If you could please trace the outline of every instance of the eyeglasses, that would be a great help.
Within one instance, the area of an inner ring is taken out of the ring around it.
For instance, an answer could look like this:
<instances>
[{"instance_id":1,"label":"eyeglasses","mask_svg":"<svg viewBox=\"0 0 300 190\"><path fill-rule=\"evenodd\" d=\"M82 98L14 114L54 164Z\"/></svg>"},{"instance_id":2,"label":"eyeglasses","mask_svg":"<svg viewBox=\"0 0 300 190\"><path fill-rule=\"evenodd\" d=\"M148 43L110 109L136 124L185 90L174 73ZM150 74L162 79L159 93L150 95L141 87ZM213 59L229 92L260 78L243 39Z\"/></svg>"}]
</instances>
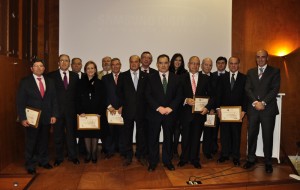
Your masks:
<instances>
[{"instance_id":1,"label":"eyeglasses","mask_svg":"<svg viewBox=\"0 0 300 190\"><path fill-rule=\"evenodd\" d=\"M64 62L71 62L68 60L59 60L59 62L63 63Z\"/></svg>"}]
</instances>

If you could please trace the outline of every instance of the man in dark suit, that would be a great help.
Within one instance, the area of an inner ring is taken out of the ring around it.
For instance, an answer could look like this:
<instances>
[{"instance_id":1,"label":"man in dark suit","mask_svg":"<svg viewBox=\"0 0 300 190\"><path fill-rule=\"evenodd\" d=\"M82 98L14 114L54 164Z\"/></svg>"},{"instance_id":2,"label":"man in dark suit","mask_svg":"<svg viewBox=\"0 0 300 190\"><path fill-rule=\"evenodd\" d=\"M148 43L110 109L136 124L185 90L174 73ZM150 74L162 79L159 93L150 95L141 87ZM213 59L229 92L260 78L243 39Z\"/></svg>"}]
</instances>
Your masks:
<instances>
[{"instance_id":1,"label":"man in dark suit","mask_svg":"<svg viewBox=\"0 0 300 190\"><path fill-rule=\"evenodd\" d=\"M121 61L117 58L113 58L111 61L111 73L106 75L102 77L102 81L103 81L106 87L107 93L107 102L108 108L107 106L108 111L112 114L116 114L117 111L121 115L122 111L121 103L118 96L117 95L117 85L120 73L121 65ZM120 135L120 127L122 128L123 126L109 124L110 132L109 136L105 138L104 138L102 143L106 151L106 153L105 158L108 159L112 157L116 151L119 151L120 147L120 143L119 139Z\"/></svg>"},{"instance_id":2,"label":"man in dark suit","mask_svg":"<svg viewBox=\"0 0 300 190\"><path fill-rule=\"evenodd\" d=\"M223 75L229 72L225 70L227 65L227 60L225 57L221 56L219 57L218 57L216 61L216 65L217 71L216 71L212 73L212 81L211 79L212 84L213 94L216 95L217 87L217 85L222 75ZM216 154L218 150L218 136L220 125L219 118L216 118L216 124L214 128L213 127L212 145L212 154ZM211 110L211 112L215 112L215 110Z\"/></svg>"},{"instance_id":3,"label":"man in dark suit","mask_svg":"<svg viewBox=\"0 0 300 190\"><path fill-rule=\"evenodd\" d=\"M133 135L134 123L136 124L136 152L135 154L137 158L142 165L146 165L147 163L145 159L146 153L146 148L147 144L145 140L145 131L144 122L146 105L145 94L145 84L147 74L139 70L140 64L140 59L138 55L134 55L129 58L130 65L130 69L120 75L118 84L117 88L118 96L120 97L122 108L122 116L124 120L124 126L121 133L121 138L123 150L121 150L121 153L125 158L123 165L127 166L127 165L131 164L133 155L132 142Z\"/></svg>"},{"instance_id":4,"label":"man in dark suit","mask_svg":"<svg viewBox=\"0 0 300 190\"><path fill-rule=\"evenodd\" d=\"M148 51L146 51L142 53L141 56L141 65L140 70L146 73L151 74L155 73L158 71L150 67L151 64L153 59L152 58L152 54Z\"/></svg>"},{"instance_id":5,"label":"man in dark suit","mask_svg":"<svg viewBox=\"0 0 300 190\"><path fill-rule=\"evenodd\" d=\"M240 118L243 119L246 111L247 99L245 92L246 75L239 72L239 67L240 61L238 57L230 57L229 60L229 68L230 72L225 73L221 78L218 84L218 88L216 96L217 96L216 101L216 105L219 117L221 116L220 106L241 106L242 110ZM233 163L236 167L240 165L240 148L241 134L242 122L222 122L220 125L220 131L221 145L222 149L220 158L216 161L219 163L222 163L229 159L230 153L233 159Z\"/></svg>"},{"instance_id":6,"label":"man in dark suit","mask_svg":"<svg viewBox=\"0 0 300 190\"><path fill-rule=\"evenodd\" d=\"M192 110L193 105L195 105L194 96L202 96L209 97L211 93L210 80L207 75L202 75L199 71L200 63L200 59L196 56L192 56L189 60L188 66L189 72L181 76L181 82L183 94L184 101L182 102L183 107L181 111L180 118L182 125L182 142L181 140L182 151L178 165L180 167L184 166L188 161L196 168L201 169L199 154L200 156L200 139L203 129L204 123L206 119L206 115L213 105L213 99L209 99L208 104L204 108L202 112L198 113L193 113Z\"/></svg>"},{"instance_id":7,"label":"man in dark suit","mask_svg":"<svg viewBox=\"0 0 300 190\"><path fill-rule=\"evenodd\" d=\"M50 129L50 125L54 124L58 115L58 107L55 90L54 82L49 78L43 76L44 71L45 69L43 60L35 59L32 63L31 70L33 74L21 80L17 94L17 100L16 98L18 116L21 123L26 129L25 159L25 166L29 174L36 174L36 162L38 162L40 166L50 170L53 167L49 164L48 145L48 140ZM28 107L36 109L41 111L39 122L37 128L30 126L25 110Z\"/></svg>"},{"instance_id":8,"label":"man in dark suit","mask_svg":"<svg viewBox=\"0 0 300 190\"><path fill-rule=\"evenodd\" d=\"M182 93L179 82L179 78L174 74L169 72L170 61L168 56L164 54L157 57L157 65L159 73L155 73L148 76L147 84L146 89L146 97L148 104L148 109L147 116L149 123L149 164L148 171L154 171L159 161L159 138L161 127L162 126L163 130L163 134L162 161L164 165L169 170L175 170L175 169L172 163L172 135L175 118L174 117L182 98L181 92Z\"/></svg>"},{"instance_id":9,"label":"man in dark suit","mask_svg":"<svg viewBox=\"0 0 300 190\"><path fill-rule=\"evenodd\" d=\"M276 115L279 114L276 97L279 91L280 87L280 70L271 66L267 64L268 62L268 52L265 50L259 50L256 54L256 59L257 67L253 68L248 71L245 89L249 100L247 112L248 116L249 123L248 132L248 156L247 161L243 167L243 168L248 169L254 166L255 164L256 155L255 155L257 143L257 138L259 130L261 124L261 128L263 140L265 163L265 169L266 173L273 173L272 161L273 139L273 135Z\"/></svg>"},{"instance_id":10,"label":"man in dark suit","mask_svg":"<svg viewBox=\"0 0 300 190\"><path fill-rule=\"evenodd\" d=\"M76 73L78 74L79 78L80 80L81 78L84 73L82 71L81 73L82 65L82 60L80 58L74 57L76 58L72 58L71 63L71 70ZM84 138L78 138L78 145L79 153L84 154L82 155L86 155L86 150L84 140Z\"/></svg>"},{"instance_id":11,"label":"man in dark suit","mask_svg":"<svg viewBox=\"0 0 300 190\"><path fill-rule=\"evenodd\" d=\"M75 94L76 92L76 88L79 79L77 74L69 70L70 64L70 59L68 55L64 54L59 56L59 60L58 64L60 69L49 73L48 76L54 80L56 90L58 99L59 109L59 116L56 123L54 127L54 138L56 153L56 158L53 166L59 166L63 162L64 158L64 139L66 139L68 154L68 159L75 164L79 164L79 160L77 159L76 142L75 136L76 118L76 113L75 104L76 98Z\"/></svg>"}]
</instances>

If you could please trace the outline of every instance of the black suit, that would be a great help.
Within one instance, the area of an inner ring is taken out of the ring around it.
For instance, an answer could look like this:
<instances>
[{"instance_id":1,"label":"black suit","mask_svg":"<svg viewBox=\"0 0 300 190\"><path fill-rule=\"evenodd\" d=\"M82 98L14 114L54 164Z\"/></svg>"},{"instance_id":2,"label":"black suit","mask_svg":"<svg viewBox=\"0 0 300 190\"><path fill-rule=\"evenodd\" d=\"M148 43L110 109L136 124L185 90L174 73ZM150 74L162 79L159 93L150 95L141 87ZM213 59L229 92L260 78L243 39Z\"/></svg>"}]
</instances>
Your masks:
<instances>
[{"instance_id":1,"label":"black suit","mask_svg":"<svg viewBox=\"0 0 300 190\"><path fill-rule=\"evenodd\" d=\"M145 92L146 78L147 74L143 72L139 71L137 90L135 90L133 80L131 74L132 70L129 70L120 74L117 87L117 93L121 101L122 111L122 116L124 120L124 127L122 128L121 137L122 145L123 149L119 151L128 159L131 160L133 156L132 141L133 136L134 122L136 122L136 157L138 158L145 157L146 153L146 146L147 144L145 140L145 131L144 122L146 105Z\"/></svg>"},{"instance_id":2,"label":"black suit","mask_svg":"<svg viewBox=\"0 0 300 190\"><path fill-rule=\"evenodd\" d=\"M236 71L236 77L234 85L231 90L231 73L227 73L222 76L218 84L218 88L216 102L216 107L225 106L242 106L242 111L246 112L247 102L247 98L245 92L246 75ZM221 123L220 133L222 150L221 151L221 156L225 157L229 157L230 152L232 155L233 159L240 160L240 149L241 131L242 123L237 122L233 123L227 123L223 122L225 123Z\"/></svg>"},{"instance_id":3,"label":"black suit","mask_svg":"<svg viewBox=\"0 0 300 190\"><path fill-rule=\"evenodd\" d=\"M121 103L118 96L117 95L117 85L115 82L114 72L106 75L105 74L102 78L102 80L105 85L107 92L107 105L111 105L115 110L117 110L121 107ZM120 127L124 127L123 126L115 125L109 125L110 133L110 135L104 139L102 143L108 154L114 154L115 150L119 150L120 146L119 140L120 134Z\"/></svg>"},{"instance_id":4,"label":"black suit","mask_svg":"<svg viewBox=\"0 0 300 190\"><path fill-rule=\"evenodd\" d=\"M279 91L280 87L280 70L271 66L267 65L267 66L260 80L258 74L258 67L248 70L247 77L245 89L249 100L248 103L248 107L247 111L249 123L248 134L248 161L253 162L255 161L255 155L257 143L257 138L259 131L259 127L261 123L261 126L263 139L265 162L267 164L271 164L272 151L273 147L273 135L276 115L279 113L276 97ZM264 101L266 104L265 109L261 111L257 111L251 104L256 101Z\"/></svg>"},{"instance_id":5,"label":"black suit","mask_svg":"<svg viewBox=\"0 0 300 190\"><path fill-rule=\"evenodd\" d=\"M192 163L199 163L200 139L203 130L203 126L206 119L206 115L202 115L199 113L192 113L192 106L188 105L189 104L184 104L187 97L188 98L193 98L192 83L190 77L190 72L181 75L181 82L183 94L183 100L182 105L184 105L182 109L180 114L180 118L182 125L182 152L180 158L181 161L186 162L190 161ZM212 92L211 93L211 89L209 77L198 72L198 80L196 89L195 96L203 96L210 97ZM214 99L210 98L208 103L205 107L209 110L212 108Z\"/></svg>"},{"instance_id":6,"label":"black suit","mask_svg":"<svg viewBox=\"0 0 300 190\"><path fill-rule=\"evenodd\" d=\"M220 126L220 122L218 116L216 119L216 123L215 128L211 129L213 130L212 143L212 147L211 147L213 155L215 153L217 153L218 149L218 135ZM222 75L229 73L229 72L225 70L225 72L221 74L218 73L218 71L213 72L211 78L212 76L212 85L213 95L216 96L217 94L217 87Z\"/></svg>"},{"instance_id":7,"label":"black suit","mask_svg":"<svg viewBox=\"0 0 300 190\"><path fill-rule=\"evenodd\" d=\"M38 86L33 75L31 75L21 80L17 94L17 100L16 98L18 116L20 121L27 120L25 110L26 106L27 107L35 108L41 110L40 120L39 121L38 128L26 127L26 133L25 156L25 167L28 169L35 169L35 165L37 161L42 165L45 165L49 163L48 148L48 139L50 128L50 123L51 117L58 117L58 106L56 96L54 83L50 78L44 77L46 91L43 98L41 95Z\"/></svg>"},{"instance_id":8,"label":"black suit","mask_svg":"<svg viewBox=\"0 0 300 190\"><path fill-rule=\"evenodd\" d=\"M149 122L149 162L151 167L155 167L159 161L159 138L161 126L162 126L164 138L162 152L162 160L164 164L170 164L172 157L172 139L173 127L175 119L175 114L181 101L182 95L181 87L179 83L179 78L174 74L169 72L166 95L164 92L162 81L160 77L160 73L155 73L149 76L149 80L147 80L146 92L146 96L148 104L147 118ZM165 107L169 107L174 111L167 115L162 115L156 110L161 106Z\"/></svg>"},{"instance_id":9,"label":"black suit","mask_svg":"<svg viewBox=\"0 0 300 190\"><path fill-rule=\"evenodd\" d=\"M77 158L76 147L75 135L76 123L76 108L75 104L76 100L76 88L78 84L79 78L77 74L69 70L69 83L67 89L65 89L63 80L59 70L55 71L51 72L47 75L54 80L58 100L59 108L59 116L55 125L54 130L54 137L56 152L56 160L63 161L64 157L64 152L63 154L64 146L64 136L66 130L66 139L68 154L69 159L73 159Z\"/></svg>"}]
</instances>

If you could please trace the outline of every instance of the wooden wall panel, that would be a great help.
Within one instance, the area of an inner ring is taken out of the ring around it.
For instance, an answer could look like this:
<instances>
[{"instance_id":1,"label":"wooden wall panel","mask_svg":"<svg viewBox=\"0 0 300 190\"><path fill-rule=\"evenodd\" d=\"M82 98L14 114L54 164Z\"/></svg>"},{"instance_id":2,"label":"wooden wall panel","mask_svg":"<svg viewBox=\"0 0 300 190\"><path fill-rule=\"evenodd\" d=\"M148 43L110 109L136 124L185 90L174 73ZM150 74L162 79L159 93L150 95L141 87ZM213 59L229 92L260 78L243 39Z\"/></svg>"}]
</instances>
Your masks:
<instances>
[{"instance_id":1,"label":"wooden wall panel","mask_svg":"<svg viewBox=\"0 0 300 190\"><path fill-rule=\"evenodd\" d=\"M255 52L260 49L267 49L271 55L269 63L281 69L281 87L280 92L287 93L283 100L282 137L281 145L288 154L296 154L296 141L300 141L300 128L297 123L300 123L300 113L298 109L300 105L297 96L300 90L299 79L299 73L300 67L299 60L299 52L286 56L286 66L283 58L276 56L280 50L289 52L300 47L300 42L300 2L296 0L271 0L267 1L261 0L233 0L232 29L232 54L240 57L242 65L241 71L246 73L248 69L256 66L255 59ZM243 136L242 143L245 147L247 130L243 130Z\"/></svg>"}]
</instances>

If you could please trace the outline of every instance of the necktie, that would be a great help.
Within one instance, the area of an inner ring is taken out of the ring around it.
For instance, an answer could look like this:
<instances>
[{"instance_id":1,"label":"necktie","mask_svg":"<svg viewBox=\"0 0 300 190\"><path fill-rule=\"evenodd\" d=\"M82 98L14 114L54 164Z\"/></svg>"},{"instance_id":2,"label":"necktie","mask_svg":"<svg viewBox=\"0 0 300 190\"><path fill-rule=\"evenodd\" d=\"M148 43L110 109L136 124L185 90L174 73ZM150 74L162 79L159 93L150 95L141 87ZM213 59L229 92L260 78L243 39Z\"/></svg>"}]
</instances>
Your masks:
<instances>
[{"instance_id":1,"label":"necktie","mask_svg":"<svg viewBox=\"0 0 300 190\"><path fill-rule=\"evenodd\" d=\"M134 76L134 85L136 91L137 89L138 81L137 72L135 71L133 72Z\"/></svg>"},{"instance_id":2,"label":"necktie","mask_svg":"<svg viewBox=\"0 0 300 190\"><path fill-rule=\"evenodd\" d=\"M235 77L234 79L235 74L233 73L231 77L231 84L230 82L231 86L231 90L232 90L235 82Z\"/></svg>"},{"instance_id":3,"label":"necktie","mask_svg":"<svg viewBox=\"0 0 300 190\"><path fill-rule=\"evenodd\" d=\"M259 76L258 74L259 78L260 80L263 74L264 70L263 68L259 68Z\"/></svg>"},{"instance_id":4,"label":"necktie","mask_svg":"<svg viewBox=\"0 0 300 190\"><path fill-rule=\"evenodd\" d=\"M146 73L149 73L147 71L149 70L144 69L146 70L142 70Z\"/></svg>"},{"instance_id":5,"label":"necktie","mask_svg":"<svg viewBox=\"0 0 300 190\"><path fill-rule=\"evenodd\" d=\"M119 74L115 74L115 83L117 86L118 75Z\"/></svg>"},{"instance_id":6,"label":"necktie","mask_svg":"<svg viewBox=\"0 0 300 190\"><path fill-rule=\"evenodd\" d=\"M164 74L162 74L163 78L162 84L163 86L164 92L166 95L167 87L167 82L166 75Z\"/></svg>"},{"instance_id":7,"label":"necktie","mask_svg":"<svg viewBox=\"0 0 300 190\"><path fill-rule=\"evenodd\" d=\"M68 85L68 81L67 77L66 72L63 72L64 76L63 80L65 89L67 89Z\"/></svg>"},{"instance_id":8,"label":"necktie","mask_svg":"<svg viewBox=\"0 0 300 190\"><path fill-rule=\"evenodd\" d=\"M195 83L194 73L192 76L192 90L194 95L195 95L196 89L196 81Z\"/></svg>"},{"instance_id":9,"label":"necktie","mask_svg":"<svg viewBox=\"0 0 300 190\"><path fill-rule=\"evenodd\" d=\"M41 96L44 97L45 91L44 86L41 80L41 78L37 78L39 82L39 88Z\"/></svg>"}]
</instances>

